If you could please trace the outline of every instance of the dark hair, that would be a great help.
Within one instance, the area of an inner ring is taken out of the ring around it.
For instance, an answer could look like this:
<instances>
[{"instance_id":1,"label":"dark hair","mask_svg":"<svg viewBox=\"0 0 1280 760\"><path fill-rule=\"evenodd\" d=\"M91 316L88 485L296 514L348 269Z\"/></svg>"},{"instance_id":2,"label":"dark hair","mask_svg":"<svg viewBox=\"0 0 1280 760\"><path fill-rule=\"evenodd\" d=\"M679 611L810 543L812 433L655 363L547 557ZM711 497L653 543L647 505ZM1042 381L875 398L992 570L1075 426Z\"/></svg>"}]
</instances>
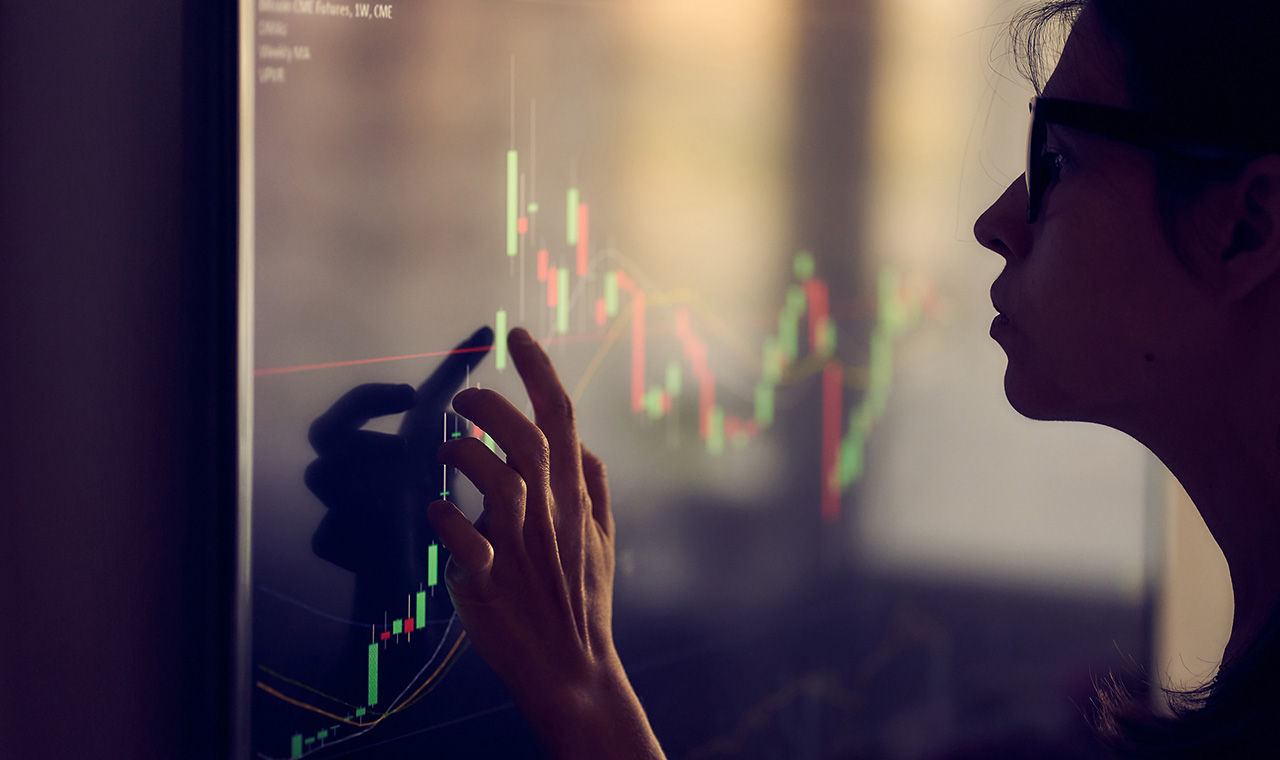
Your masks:
<instances>
[{"instance_id":1,"label":"dark hair","mask_svg":"<svg viewBox=\"0 0 1280 760\"><path fill-rule=\"evenodd\" d=\"M1084 9L1090 6L1124 62L1123 80L1135 109L1163 117L1196 132L1230 142L1271 145L1280 153L1280 56L1273 51L1280 38L1280 18L1273 0L1220 0L1211 4L1202 0L1050 0L1021 13L1012 22L1016 59L1022 72L1039 92L1047 76L1048 61ZM1156 201L1165 236L1184 267L1191 267L1180 243L1190 231L1185 226L1186 212L1209 183L1236 177L1251 159L1216 162L1195 161L1157 153L1153 154L1157 185Z\"/></svg>"},{"instance_id":2,"label":"dark hair","mask_svg":"<svg viewBox=\"0 0 1280 760\"><path fill-rule=\"evenodd\" d=\"M1020 13L1010 27L1018 66L1039 92L1054 55L1085 8L1093 9L1110 43L1122 54L1124 84L1135 109L1173 120L1200 132L1227 140L1280 147L1280 56L1274 49L1280 38L1280 18L1273 0L1219 0L1213 4L1199 0L1051 0ZM1098 684L1090 718L1098 735L1113 751L1128 757L1220 757L1271 756L1280 748L1280 700L1274 689L1280 682L1280 614L1278 610L1246 649L1222 663L1216 676L1207 684L1188 691L1162 690L1169 714L1155 710L1113 676ZM1179 244L1185 234L1184 213L1210 183L1238 175L1250 159L1213 164L1154 154L1157 185L1156 205L1168 240L1184 266L1191 267Z\"/></svg>"},{"instance_id":3,"label":"dark hair","mask_svg":"<svg viewBox=\"0 0 1280 760\"><path fill-rule=\"evenodd\" d=\"M1272 757L1280 745L1280 703L1274 688L1280 673L1280 618L1275 615L1244 652L1222 663L1216 676L1207 684L1188 691L1163 690L1170 714L1159 714L1111 675L1096 686L1095 701L1088 717L1101 741L1115 752L1126 757L1195 758Z\"/></svg>"}]
</instances>

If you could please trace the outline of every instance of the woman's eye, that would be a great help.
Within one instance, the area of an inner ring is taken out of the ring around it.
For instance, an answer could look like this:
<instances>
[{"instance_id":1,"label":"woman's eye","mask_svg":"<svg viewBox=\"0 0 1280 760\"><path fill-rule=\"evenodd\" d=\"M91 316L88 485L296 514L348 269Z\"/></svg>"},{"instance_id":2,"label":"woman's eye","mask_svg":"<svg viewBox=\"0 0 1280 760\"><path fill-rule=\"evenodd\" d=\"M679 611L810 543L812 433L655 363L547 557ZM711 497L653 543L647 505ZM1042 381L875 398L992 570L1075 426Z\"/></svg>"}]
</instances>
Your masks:
<instances>
[{"instance_id":1,"label":"woman's eye","mask_svg":"<svg viewBox=\"0 0 1280 760\"><path fill-rule=\"evenodd\" d=\"M1046 150L1042 156L1042 160L1049 173L1050 180L1056 180L1066 162L1064 154L1050 150Z\"/></svg>"}]
</instances>

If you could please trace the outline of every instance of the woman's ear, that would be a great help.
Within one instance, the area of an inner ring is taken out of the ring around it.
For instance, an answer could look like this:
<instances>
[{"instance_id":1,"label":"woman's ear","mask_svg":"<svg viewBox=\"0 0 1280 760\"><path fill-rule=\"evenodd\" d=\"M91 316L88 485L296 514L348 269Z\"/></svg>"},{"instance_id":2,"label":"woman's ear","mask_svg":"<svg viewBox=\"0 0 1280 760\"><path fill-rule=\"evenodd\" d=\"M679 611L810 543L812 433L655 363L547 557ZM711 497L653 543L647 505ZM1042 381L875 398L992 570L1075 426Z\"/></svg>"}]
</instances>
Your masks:
<instances>
[{"instance_id":1,"label":"woman's ear","mask_svg":"<svg viewBox=\"0 0 1280 760\"><path fill-rule=\"evenodd\" d=\"M1219 291L1224 301L1232 302L1244 299L1280 272L1280 155L1269 155L1254 159L1235 180L1226 185L1218 209L1222 232L1215 262L1204 262L1214 270L1212 279L1219 283Z\"/></svg>"}]
</instances>

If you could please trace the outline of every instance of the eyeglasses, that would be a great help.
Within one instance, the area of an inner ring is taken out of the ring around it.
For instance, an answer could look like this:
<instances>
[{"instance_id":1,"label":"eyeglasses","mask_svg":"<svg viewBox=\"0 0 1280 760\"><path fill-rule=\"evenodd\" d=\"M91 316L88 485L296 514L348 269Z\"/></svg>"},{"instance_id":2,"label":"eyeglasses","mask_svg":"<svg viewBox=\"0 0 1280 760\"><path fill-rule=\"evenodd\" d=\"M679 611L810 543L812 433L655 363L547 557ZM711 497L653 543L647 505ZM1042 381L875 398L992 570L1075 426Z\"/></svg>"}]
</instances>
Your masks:
<instances>
[{"instance_id":1,"label":"eyeglasses","mask_svg":"<svg viewBox=\"0 0 1280 760\"><path fill-rule=\"evenodd\" d=\"M1029 105L1031 114L1029 127L1025 176L1028 192L1028 225L1038 218L1044 195L1055 178L1058 155L1046 149L1047 124L1054 123L1190 160L1208 162L1239 161L1276 150L1233 139L1206 138L1203 134L1183 128L1167 120L1137 111L1064 99L1033 97Z\"/></svg>"}]
</instances>

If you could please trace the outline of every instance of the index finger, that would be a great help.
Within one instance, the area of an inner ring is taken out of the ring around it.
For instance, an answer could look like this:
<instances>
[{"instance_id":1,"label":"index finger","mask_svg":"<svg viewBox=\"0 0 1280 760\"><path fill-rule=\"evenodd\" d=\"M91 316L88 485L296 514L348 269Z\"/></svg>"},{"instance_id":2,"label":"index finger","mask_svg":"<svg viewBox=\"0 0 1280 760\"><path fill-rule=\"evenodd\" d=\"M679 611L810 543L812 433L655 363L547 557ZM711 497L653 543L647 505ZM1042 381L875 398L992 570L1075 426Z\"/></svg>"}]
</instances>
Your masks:
<instances>
[{"instance_id":1,"label":"index finger","mask_svg":"<svg viewBox=\"0 0 1280 760\"><path fill-rule=\"evenodd\" d=\"M582 488L582 474L581 455L571 400L563 386L548 356L527 331L517 327L509 333L508 348L513 362L524 384L534 410L535 423L542 431L548 442L550 457L550 482L553 494L563 499L573 499Z\"/></svg>"}]
</instances>

